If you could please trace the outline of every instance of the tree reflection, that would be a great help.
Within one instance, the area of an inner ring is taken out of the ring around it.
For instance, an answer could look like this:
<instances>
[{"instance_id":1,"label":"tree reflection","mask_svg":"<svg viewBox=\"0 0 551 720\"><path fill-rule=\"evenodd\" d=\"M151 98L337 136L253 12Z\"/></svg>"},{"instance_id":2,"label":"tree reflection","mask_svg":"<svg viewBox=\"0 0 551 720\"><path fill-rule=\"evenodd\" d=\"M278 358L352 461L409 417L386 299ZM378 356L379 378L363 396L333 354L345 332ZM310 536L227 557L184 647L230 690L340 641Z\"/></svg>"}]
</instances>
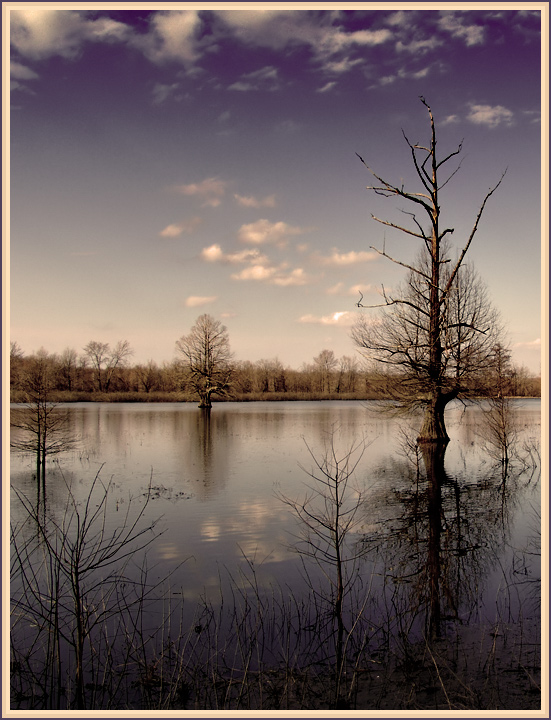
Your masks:
<instances>
[{"instance_id":1,"label":"tree reflection","mask_svg":"<svg viewBox=\"0 0 551 720\"><path fill-rule=\"evenodd\" d=\"M398 487L384 490L376 502L386 514L376 531L365 537L364 541L370 548L371 556L385 577L385 603L392 606L401 633L420 635L434 640L445 634L446 622L467 623L479 614L485 584L507 545L510 534L510 505L515 503L515 483L510 479L505 493L500 470L496 470L476 480L469 477L469 472L457 477L448 476L445 467L446 446L440 443L423 443L419 450L419 457L412 453L412 445L407 450L410 461L390 461L396 474L405 481Z\"/></svg>"}]
</instances>

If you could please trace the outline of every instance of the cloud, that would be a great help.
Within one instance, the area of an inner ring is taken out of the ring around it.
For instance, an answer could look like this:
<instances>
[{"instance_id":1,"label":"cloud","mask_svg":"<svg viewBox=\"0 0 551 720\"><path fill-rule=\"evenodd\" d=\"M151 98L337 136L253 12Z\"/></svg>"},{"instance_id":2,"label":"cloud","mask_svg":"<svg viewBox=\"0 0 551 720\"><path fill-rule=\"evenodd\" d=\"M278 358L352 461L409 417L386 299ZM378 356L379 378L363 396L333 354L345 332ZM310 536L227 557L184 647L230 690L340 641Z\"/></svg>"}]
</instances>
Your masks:
<instances>
[{"instance_id":1,"label":"cloud","mask_svg":"<svg viewBox=\"0 0 551 720\"><path fill-rule=\"evenodd\" d=\"M514 113L501 105L493 106L487 105L471 104L469 113L466 120L476 124L486 125L492 129L503 123L508 127L514 124Z\"/></svg>"},{"instance_id":2,"label":"cloud","mask_svg":"<svg viewBox=\"0 0 551 720\"><path fill-rule=\"evenodd\" d=\"M541 346L541 338L538 338L532 341L517 342L512 345L513 348L540 348Z\"/></svg>"},{"instance_id":3,"label":"cloud","mask_svg":"<svg viewBox=\"0 0 551 720\"><path fill-rule=\"evenodd\" d=\"M255 264L231 275L231 279L242 281L251 280L265 282L281 287L300 286L310 283L312 279L306 274L302 268L298 268L288 271L285 263L279 266L273 266L266 264Z\"/></svg>"},{"instance_id":4,"label":"cloud","mask_svg":"<svg viewBox=\"0 0 551 720\"><path fill-rule=\"evenodd\" d=\"M179 61L187 66L192 65L200 56L204 49L204 43L199 40L202 22L199 12L195 10L173 10L156 12L151 18L149 32L142 35L134 35L131 41L132 45L143 52L148 59L157 64L162 64L168 61Z\"/></svg>"},{"instance_id":5,"label":"cloud","mask_svg":"<svg viewBox=\"0 0 551 720\"><path fill-rule=\"evenodd\" d=\"M345 311L341 311L325 316L315 316L310 314L304 315L299 318L298 322L310 324L333 325L349 326L353 325L357 317L356 313Z\"/></svg>"},{"instance_id":6,"label":"cloud","mask_svg":"<svg viewBox=\"0 0 551 720\"><path fill-rule=\"evenodd\" d=\"M312 255L313 259L322 264L328 266L345 266L367 262L370 262L378 257L377 253L370 251L351 251L347 253L340 253L334 248L330 256Z\"/></svg>"},{"instance_id":7,"label":"cloud","mask_svg":"<svg viewBox=\"0 0 551 720\"><path fill-rule=\"evenodd\" d=\"M408 52L412 54L420 55L433 50L444 44L443 40L440 39L433 35L432 37L409 41L405 43L399 39L396 43L396 48L397 52Z\"/></svg>"},{"instance_id":8,"label":"cloud","mask_svg":"<svg viewBox=\"0 0 551 720\"><path fill-rule=\"evenodd\" d=\"M39 75L31 69L19 63L12 61L10 65L10 76L18 80L27 80L38 79Z\"/></svg>"},{"instance_id":9,"label":"cloud","mask_svg":"<svg viewBox=\"0 0 551 720\"><path fill-rule=\"evenodd\" d=\"M277 271L276 267L259 264L257 265L253 265L244 269L238 273L231 274L231 278L238 280L254 280L261 281L269 279L273 277Z\"/></svg>"},{"instance_id":10,"label":"cloud","mask_svg":"<svg viewBox=\"0 0 551 720\"><path fill-rule=\"evenodd\" d=\"M221 199L224 195L227 186L227 182L214 177L203 180L198 183L193 183L185 185L176 186L176 191L187 196L196 196L204 200L203 207L216 207L221 204Z\"/></svg>"},{"instance_id":11,"label":"cloud","mask_svg":"<svg viewBox=\"0 0 551 720\"><path fill-rule=\"evenodd\" d=\"M154 87L152 92L153 96L153 105L159 105L161 104L170 97L175 95L175 94L180 88L179 83L174 83L169 85L160 83L156 83Z\"/></svg>"},{"instance_id":12,"label":"cloud","mask_svg":"<svg viewBox=\"0 0 551 720\"><path fill-rule=\"evenodd\" d=\"M258 199L254 197L250 196L241 196L237 194L234 194L234 197L238 205L245 207L259 208L262 207L275 207L275 195L266 196L266 197L262 199Z\"/></svg>"},{"instance_id":13,"label":"cloud","mask_svg":"<svg viewBox=\"0 0 551 720\"><path fill-rule=\"evenodd\" d=\"M282 287L306 285L313 279L301 268L288 269L288 262L277 265L272 264L267 256L261 253L257 248L247 249L233 253L225 253L219 244L214 244L201 250L200 257L204 262L227 264L247 264L248 266L230 276L233 280L265 282Z\"/></svg>"},{"instance_id":14,"label":"cloud","mask_svg":"<svg viewBox=\"0 0 551 720\"><path fill-rule=\"evenodd\" d=\"M462 39L467 46L472 46L484 43L484 27L476 25L465 25L462 17L456 13L443 11L438 24L440 29L450 33L452 37Z\"/></svg>"},{"instance_id":15,"label":"cloud","mask_svg":"<svg viewBox=\"0 0 551 720\"><path fill-rule=\"evenodd\" d=\"M346 73L350 71L354 67L364 62L363 58L359 58L352 60L348 57L342 59L337 61L328 61L324 63L324 70L329 73L338 75Z\"/></svg>"},{"instance_id":16,"label":"cloud","mask_svg":"<svg viewBox=\"0 0 551 720\"><path fill-rule=\"evenodd\" d=\"M216 296L189 296L185 302L185 307L196 307L204 305L209 304L217 300L219 298Z\"/></svg>"},{"instance_id":17,"label":"cloud","mask_svg":"<svg viewBox=\"0 0 551 720\"><path fill-rule=\"evenodd\" d=\"M278 274L273 280L273 284L286 287L289 286L301 286L309 283L311 279L304 271L302 268L297 268L286 274Z\"/></svg>"},{"instance_id":18,"label":"cloud","mask_svg":"<svg viewBox=\"0 0 551 720\"><path fill-rule=\"evenodd\" d=\"M214 244L201 251L200 258L207 262L219 262L227 264L238 264L242 263L261 264L268 262L266 256L261 254L257 248L249 249L234 253L224 253L219 244Z\"/></svg>"},{"instance_id":19,"label":"cloud","mask_svg":"<svg viewBox=\"0 0 551 720\"><path fill-rule=\"evenodd\" d=\"M337 83L336 81L330 81L332 82L328 82L322 87L317 89L316 92L320 93L324 93L329 91L338 84Z\"/></svg>"},{"instance_id":20,"label":"cloud","mask_svg":"<svg viewBox=\"0 0 551 720\"><path fill-rule=\"evenodd\" d=\"M35 59L40 59L56 55L67 58L76 58L85 42L120 42L130 37L131 29L126 25L106 17L93 19L87 18L84 14L74 10L68 12L34 7L11 11L10 20L10 34L11 46L22 56Z\"/></svg>"},{"instance_id":21,"label":"cloud","mask_svg":"<svg viewBox=\"0 0 551 720\"><path fill-rule=\"evenodd\" d=\"M300 235L310 231L312 229L291 226L286 223L281 221L273 223L265 219L261 219L253 223L242 225L238 232L238 237L241 242L255 244L275 244L279 246L284 246L290 236Z\"/></svg>"},{"instance_id":22,"label":"cloud","mask_svg":"<svg viewBox=\"0 0 551 720\"><path fill-rule=\"evenodd\" d=\"M171 224L164 228L159 234L162 237L176 237L180 235L184 232L190 234L202 223L202 219L196 216L187 221L177 224Z\"/></svg>"},{"instance_id":23,"label":"cloud","mask_svg":"<svg viewBox=\"0 0 551 720\"><path fill-rule=\"evenodd\" d=\"M278 72L276 68L272 66L266 66L264 68L242 75L240 80L228 86L228 90L239 91L245 92L262 90L269 91L274 91L278 89L279 85L278 76Z\"/></svg>"},{"instance_id":24,"label":"cloud","mask_svg":"<svg viewBox=\"0 0 551 720\"><path fill-rule=\"evenodd\" d=\"M215 13L219 23L219 32L228 34L248 45L280 50L306 46L311 50L314 60L331 72L338 72L334 56L351 50L380 45L392 39L392 32L386 28L348 31L339 22L339 13L328 12L321 16L317 12L284 10L248 10L236 12L223 10ZM341 72L347 71L354 65L347 58L342 67Z\"/></svg>"},{"instance_id":25,"label":"cloud","mask_svg":"<svg viewBox=\"0 0 551 720\"><path fill-rule=\"evenodd\" d=\"M364 294L372 290L372 286L369 284L356 284L346 289L344 282L340 282L335 285L327 289L326 293L330 295L338 295L355 296L357 297L360 293Z\"/></svg>"}]
</instances>

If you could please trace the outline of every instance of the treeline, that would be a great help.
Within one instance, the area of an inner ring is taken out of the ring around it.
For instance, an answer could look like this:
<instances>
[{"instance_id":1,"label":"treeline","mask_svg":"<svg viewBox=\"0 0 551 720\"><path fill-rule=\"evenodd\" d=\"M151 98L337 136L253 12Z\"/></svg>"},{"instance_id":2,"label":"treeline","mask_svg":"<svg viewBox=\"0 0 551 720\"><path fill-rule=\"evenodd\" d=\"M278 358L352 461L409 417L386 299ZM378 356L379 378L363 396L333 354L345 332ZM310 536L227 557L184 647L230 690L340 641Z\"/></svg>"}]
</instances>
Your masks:
<instances>
[{"instance_id":1,"label":"treeline","mask_svg":"<svg viewBox=\"0 0 551 720\"><path fill-rule=\"evenodd\" d=\"M39 372L45 380L52 400L69 402L74 401L192 401L196 399L186 364L180 359L159 364L151 360L143 364L133 364L129 361L133 353L127 341L121 341L112 348L108 344L92 341L80 353L69 347L60 354L52 354L43 349L27 356L15 341L10 346L10 385L12 402L25 402L30 379ZM236 361L232 362L231 389L226 399L240 401L294 399L381 399L389 396L392 386L399 381L399 377L368 367L357 358L345 355L338 357L330 350L323 350L309 363L304 363L300 369L285 367L278 358L249 361ZM539 397L541 390L540 378L534 376L524 367L510 366L505 379L505 395L522 397ZM489 375L473 388L473 394L492 394L494 379Z\"/></svg>"}]
</instances>

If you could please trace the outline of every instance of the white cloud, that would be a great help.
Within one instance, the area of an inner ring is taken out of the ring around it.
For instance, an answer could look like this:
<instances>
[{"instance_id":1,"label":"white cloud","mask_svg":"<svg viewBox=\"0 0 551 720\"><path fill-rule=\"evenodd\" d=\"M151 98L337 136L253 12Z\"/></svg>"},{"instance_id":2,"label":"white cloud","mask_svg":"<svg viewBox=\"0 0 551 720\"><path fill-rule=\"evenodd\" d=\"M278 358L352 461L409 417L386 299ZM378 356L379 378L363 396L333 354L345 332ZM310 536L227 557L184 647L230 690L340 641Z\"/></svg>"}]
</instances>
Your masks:
<instances>
[{"instance_id":1,"label":"white cloud","mask_svg":"<svg viewBox=\"0 0 551 720\"><path fill-rule=\"evenodd\" d=\"M300 235L310 231L312 229L291 226L286 223L281 221L273 223L266 219L262 219L253 223L242 225L238 232L238 237L241 242L255 244L275 244L279 246L284 246L290 236Z\"/></svg>"},{"instance_id":2,"label":"white cloud","mask_svg":"<svg viewBox=\"0 0 551 720\"><path fill-rule=\"evenodd\" d=\"M345 284L342 282L340 282L335 285L327 289L326 292L327 294L332 295L344 294L343 290L344 292Z\"/></svg>"},{"instance_id":3,"label":"white cloud","mask_svg":"<svg viewBox=\"0 0 551 720\"><path fill-rule=\"evenodd\" d=\"M373 289L372 285L368 284L357 284L352 286L348 289L347 294L351 296L358 296L361 292L361 295L372 291Z\"/></svg>"},{"instance_id":4,"label":"white cloud","mask_svg":"<svg viewBox=\"0 0 551 720\"><path fill-rule=\"evenodd\" d=\"M131 33L130 27L106 17L94 19L86 18L84 14L74 10L69 11L53 10L34 7L11 11L10 20L10 34L11 44L22 56L38 59L57 55L68 58L75 58L85 42L119 42L129 37Z\"/></svg>"},{"instance_id":5,"label":"white cloud","mask_svg":"<svg viewBox=\"0 0 551 720\"><path fill-rule=\"evenodd\" d=\"M344 59L325 62L323 68L327 73L340 75L349 72L354 67L364 62L363 58L359 58L352 60L348 57L342 58Z\"/></svg>"},{"instance_id":6,"label":"white cloud","mask_svg":"<svg viewBox=\"0 0 551 720\"><path fill-rule=\"evenodd\" d=\"M185 302L185 307L196 307L204 305L209 304L217 300L219 298L216 296L189 296Z\"/></svg>"},{"instance_id":7,"label":"white cloud","mask_svg":"<svg viewBox=\"0 0 551 720\"><path fill-rule=\"evenodd\" d=\"M273 280L273 284L280 286L301 286L310 283L310 277L306 274L302 268L297 268L286 274L278 274Z\"/></svg>"},{"instance_id":8,"label":"white cloud","mask_svg":"<svg viewBox=\"0 0 551 720\"><path fill-rule=\"evenodd\" d=\"M330 81L332 82L327 82L325 85L320 88L319 88L315 91L319 93L324 93L329 91L338 84L337 83L336 81Z\"/></svg>"},{"instance_id":9,"label":"white cloud","mask_svg":"<svg viewBox=\"0 0 551 720\"><path fill-rule=\"evenodd\" d=\"M261 264L268 262L266 256L261 254L257 248L249 249L234 253L224 253L219 244L214 244L201 251L200 258L207 262L219 262L227 264L238 264L242 263Z\"/></svg>"},{"instance_id":10,"label":"white cloud","mask_svg":"<svg viewBox=\"0 0 551 720\"><path fill-rule=\"evenodd\" d=\"M400 40L396 44L396 50L399 52L408 52L412 54L420 55L433 50L444 44L443 41L435 36L424 39L412 40L406 43Z\"/></svg>"},{"instance_id":11,"label":"white cloud","mask_svg":"<svg viewBox=\"0 0 551 720\"><path fill-rule=\"evenodd\" d=\"M277 266L270 264L269 260L264 256L259 256L250 266L245 268L239 272L231 275L232 279L240 281L248 281L250 280L264 282L282 287L297 286L305 285L311 282L312 278L306 274L302 268L296 268L289 271L287 263L283 263Z\"/></svg>"},{"instance_id":12,"label":"white cloud","mask_svg":"<svg viewBox=\"0 0 551 720\"><path fill-rule=\"evenodd\" d=\"M503 123L507 126L511 126L514 121L514 113L501 105L493 106L487 105L471 104L469 113L466 118L472 123L486 125L492 129Z\"/></svg>"},{"instance_id":13,"label":"white cloud","mask_svg":"<svg viewBox=\"0 0 551 720\"><path fill-rule=\"evenodd\" d=\"M167 61L179 61L186 65L192 65L202 53L202 45L198 38L202 23L198 10L172 10L170 11L159 11L152 16L149 33L142 35L134 35L131 44L142 51L150 61L161 64Z\"/></svg>"},{"instance_id":14,"label":"white cloud","mask_svg":"<svg viewBox=\"0 0 551 720\"><path fill-rule=\"evenodd\" d=\"M330 256L313 255L313 259L324 265L331 266L345 266L367 262L370 262L378 257L377 253L370 251L351 251L347 253L340 253L334 248Z\"/></svg>"},{"instance_id":15,"label":"white cloud","mask_svg":"<svg viewBox=\"0 0 551 720\"><path fill-rule=\"evenodd\" d=\"M191 233L201 224L202 220L200 217L194 217L189 220L178 224L171 224L164 228L159 234L162 237L176 237L182 234L182 232Z\"/></svg>"},{"instance_id":16,"label":"white cloud","mask_svg":"<svg viewBox=\"0 0 551 720\"><path fill-rule=\"evenodd\" d=\"M480 44L484 42L484 27L476 25L468 25L464 24L462 17L452 12L448 12L444 11L438 23L441 29L451 34L452 37L462 39L467 46L471 46Z\"/></svg>"},{"instance_id":17,"label":"white cloud","mask_svg":"<svg viewBox=\"0 0 551 720\"><path fill-rule=\"evenodd\" d=\"M172 224L164 228L159 234L162 237L175 237L181 235L182 229L177 225Z\"/></svg>"},{"instance_id":18,"label":"white cloud","mask_svg":"<svg viewBox=\"0 0 551 720\"><path fill-rule=\"evenodd\" d=\"M330 295L340 295L353 296L358 297L360 293L364 294L371 291L374 288L369 284L356 284L347 288L343 282L340 282L335 285L327 289L326 293Z\"/></svg>"},{"instance_id":19,"label":"white cloud","mask_svg":"<svg viewBox=\"0 0 551 720\"><path fill-rule=\"evenodd\" d=\"M458 115L454 114L446 116L440 123L442 125L455 124L461 121Z\"/></svg>"},{"instance_id":20,"label":"white cloud","mask_svg":"<svg viewBox=\"0 0 551 720\"><path fill-rule=\"evenodd\" d=\"M353 325L357 317L355 313L347 311L343 311L324 316L316 316L309 314L300 317L298 322L310 324L333 325L349 326Z\"/></svg>"},{"instance_id":21,"label":"white cloud","mask_svg":"<svg viewBox=\"0 0 551 720\"><path fill-rule=\"evenodd\" d=\"M276 68L272 66L266 66L264 68L242 75L240 80L228 86L228 90L242 91L261 90L275 91L279 86L278 77L278 72Z\"/></svg>"},{"instance_id":22,"label":"white cloud","mask_svg":"<svg viewBox=\"0 0 551 720\"><path fill-rule=\"evenodd\" d=\"M156 83L154 87L152 92L153 96L153 104L158 105L162 104L166 100L170 97L175 95L175 94L179 89L179 83L174 83L169 85L160 83Z\"/></svg>"},{"instance_id":23,"label":"white cloud","mask_svg":"<svg viewBox=\"0 0 551 720\"><path fill-rule=\"evenodd\" d=\"M355 48L362 48L379 45L393 38L389 29L347 31L337 24L339 14L329 12L322 16L316 13L287 10L247 10L245 11L217 11L216 16L225 28L226 34L231 34L245 44L279 50L299 46L306 46L310 48L316 60L326 69L332 72L339 72L335 63L334 55ZM340 72L348 71L353 65L348 59L344 62ZM222 25L219 32L224 32Z\"/></svg>"},{"instance_id":24,"label":"white cloud","mask_svg":"<svg viewBox=\"0 0 551 720\"><path fill-rule=\"evenodd\" d=\"M19 63L12 61L10 65L10 76L18 80L27 80L38 79L38 74L31 69Z\"/></svg>"},{"instance_id":25,"label":"white cloud","mask_svg":"<svg viewBox=\"0 0 551 720\"><path fill-rule=\"evenodd\" d=\"M540 348L541 346L541 338L538 338L532 341L520 342L514 343L512 347L516 349L517 348Z\"/></svg>"},{"instance_id":26,"label":"white cloud","mask_svg":"<svg viewBox=\"0 0 551 720\"><path fill-rule=\"evenodd\" d=\"M197 196L204 200L203 207L216 207L221 204L221 199L224 195L227 186L227 182L214 177L203 180L198 183L194 183L178 186L175 188L177 192L187 196Z\"/></svg>"},{"instance_id":27,"label":"white cloud","mask_svg":"<svg viewBox=\"0 0 551 720\"><path fill-rule=\"evenodd\" d=\"M262 199L258 199L252 196L241 196L237 194L234 194L234 197L238 205L245 207L259 208L262 207L275 207L275 195L266 196L266 197Z\"/></svg>"},{"instance_id":28,"label":"white cloud","mask_svg":"<svg viewBox=\"0 0 551 720\"><path fill-rule=\"evenodd\" d=\"M256 280L260 281L270 279L274 276L277 271L275 267L266 266L259 264L260 265L255 265L245 268L240 272L231 275L232 278L238 280Z\"/></svg>"}]
</instances>

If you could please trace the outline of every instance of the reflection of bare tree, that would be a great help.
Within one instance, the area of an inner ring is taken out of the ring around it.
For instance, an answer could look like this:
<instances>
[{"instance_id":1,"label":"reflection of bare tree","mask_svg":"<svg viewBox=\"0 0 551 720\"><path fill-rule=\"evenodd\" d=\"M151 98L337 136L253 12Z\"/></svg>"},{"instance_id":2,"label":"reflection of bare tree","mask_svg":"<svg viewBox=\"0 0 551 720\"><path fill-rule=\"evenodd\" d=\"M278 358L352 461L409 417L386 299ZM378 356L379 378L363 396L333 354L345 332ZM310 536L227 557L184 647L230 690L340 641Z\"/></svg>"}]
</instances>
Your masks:
<instances>
[{"instance_id":1,"label":"reflection of bare tree","mask_svg":"<svg viewBox=\"0 0 551 720\"><path fill-rule=\"evenodd\" d=\"M232 441L232 435L228 429L228 414L224 412L215 412L211 414L210 408L206 408L197 413L185 413L179 418L184 426L180 435L177 447L181 448L181 460L183 475L192 476L194 480L192 490L199 499L205 500L218 494L225 485L228 475L228 457L229 447Z\"/></svg>"},{"instance_id":2,"label":"reflection of bare tree","mask_svg":"<svg viewBox=\"0 0 551 720\"><path fill-rule=\"evenodd\" d=\"M462 621L473 618L477 614L482 588L508 538L509 530L508 504L514 501L514 491L503 494L499 472L478 482L469 483L447 476L444 466L445 447L435 443L422 446L424 473L415 483L411 464L401 462L401 475L407 480L404 485L385 493L378 500L390 516L366 541L384 565L388 584L385 592L392 595L392 605L403 614L400 623L407 631L422 632L426 637L437 638L442 634L444 623L452 620Z\"/></svg>"}]
</instances>

